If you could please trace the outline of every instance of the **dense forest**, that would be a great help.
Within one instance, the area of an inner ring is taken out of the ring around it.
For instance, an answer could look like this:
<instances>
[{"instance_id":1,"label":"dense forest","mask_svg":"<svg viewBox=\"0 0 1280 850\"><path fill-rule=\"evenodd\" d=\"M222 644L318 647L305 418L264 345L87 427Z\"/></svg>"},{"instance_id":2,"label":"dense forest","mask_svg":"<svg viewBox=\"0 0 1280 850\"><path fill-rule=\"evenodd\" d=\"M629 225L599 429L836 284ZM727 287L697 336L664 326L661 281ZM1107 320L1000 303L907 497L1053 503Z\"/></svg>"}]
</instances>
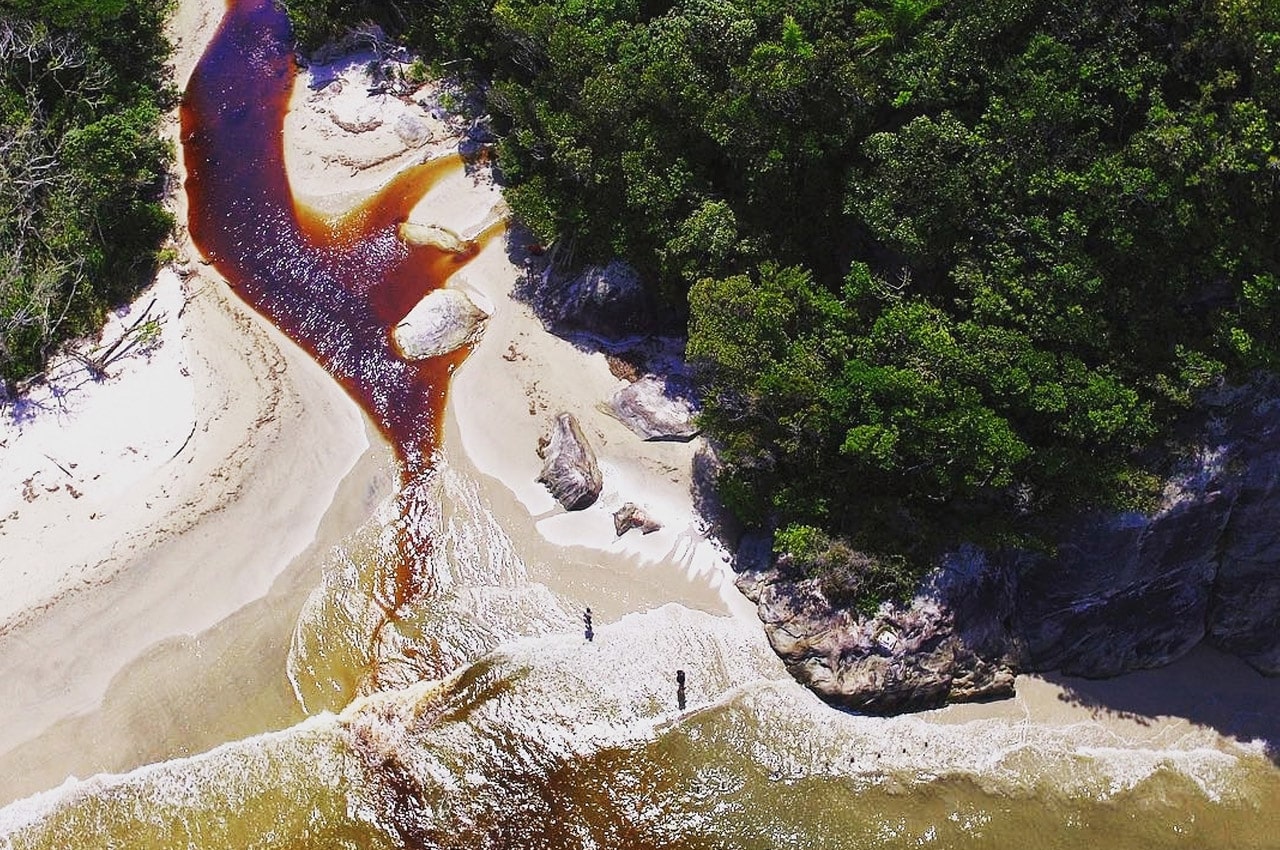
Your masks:
<instances>
[{"instance_id":1,"label":"dense forest","mask_svg":"<svg viewBox=\"0 0 1280 850\"><path fill-rule=\"evenodd\" d=\"M121 303L152 279L158 246L171 229L171 219L158 200L171 155L158 133L162 112L175 102L172 89L163 82L169 47L162 30L168 3L163 0L0 0L0 382L7 386L39 373L62 341L98 331L108 309Z\"/></svg>"},{"instance_id":2,"label":"dense forest","mask_svg":"<svg viewBox=\"0 0 1280 850\"><path fill-rule=\"evenodd\" d=\"M1056 517L1083 507L1151 505L1176 424L1206 388L1278 364L1280 4L1258 0L607 0L383 3L378 0L291 0L292 16L303 41L329 37L341 23L371 16L439 62L463 60L486 82L510 202L524 222L570 264L625 256L689 322L689 355L701 371L706 428L720 448L722 494L747 521L778 524L778 550L864 601L907 587L919 567L959 540L1036 546Z\"/></svg>"}]
</instances>

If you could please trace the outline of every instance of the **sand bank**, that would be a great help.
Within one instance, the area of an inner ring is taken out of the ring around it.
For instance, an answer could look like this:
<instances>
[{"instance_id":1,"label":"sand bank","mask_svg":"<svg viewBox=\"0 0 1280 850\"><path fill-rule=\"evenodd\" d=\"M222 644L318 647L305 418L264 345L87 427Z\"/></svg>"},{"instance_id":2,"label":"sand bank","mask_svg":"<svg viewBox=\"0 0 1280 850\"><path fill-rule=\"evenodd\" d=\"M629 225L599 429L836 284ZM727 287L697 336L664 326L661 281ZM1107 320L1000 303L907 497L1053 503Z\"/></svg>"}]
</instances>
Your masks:
<instances>
[{"instance_id":1,"label":"sand bank","mask_svg":"<svg viewBox=\"0 0 1280 850\"><path fill-rule=\"evenodd\" d=\"M174 642L198 641L248 606L263 604L295 559L299 569L359 524L391 489L388 450L371 434L360 411L314 362L232 297L213 270L192 260L179 275L170 268L127 310L112 318L100 340L83 343L84 352L102 351L146 312L147 338L95 381L74 357L54 365L49 383L5 411L0 427L0 670L0 800L60 781L68 770L124 769L184 747L216 744L172 722L175 735L160 746L144 721L158 693L216 694L202 681L221 661L189 648L186 663L168 671L140 663ZM277 586L272 603L280 615L242 624L241 645L265 647L278 656L263 666L226 667L218 674L252 691L262 677L282 678L292 619L308 587L292 589L292 613ZM224 10L217 0L188 0L177 9L176 77L183 84ZM265 722L292 722L285 700L276 700ZM177 250L186 260L197 255L181 234ZM185 222L185 196L177 190L172 205ZM162 685L166 676L186 682L181 690ZM100 715L109 694L115 694L108 717ZM229 644L212 640L205 650Z\"/></svg>"}]
</instances>

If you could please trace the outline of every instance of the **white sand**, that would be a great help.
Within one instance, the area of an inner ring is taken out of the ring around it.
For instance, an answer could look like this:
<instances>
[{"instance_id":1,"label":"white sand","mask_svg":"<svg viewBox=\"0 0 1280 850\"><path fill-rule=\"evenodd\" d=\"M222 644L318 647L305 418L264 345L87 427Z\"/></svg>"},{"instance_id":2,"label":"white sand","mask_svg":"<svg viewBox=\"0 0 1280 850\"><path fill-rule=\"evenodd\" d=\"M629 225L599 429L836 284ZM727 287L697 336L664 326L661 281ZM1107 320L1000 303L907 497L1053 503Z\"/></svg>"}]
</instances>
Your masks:
<instances>
[{"instance_id":1,"label":"white sand","mask_svg":"<svg viewBox=\"0 0 1280 850\"><path fill-rule=\"evenodd\" d=\"M611 374L603 354L583 352L566 341L548 334L526 306L509 297L517 272L499 245L492 245L459 275L462 285L478 289L495 307L484 338L454 376L449 409L462 448L478 470L514 496L524 513L504 517L504 525L524 528L558 547L585 547L599 566L608 561L614 570L629 569L670 583L670 600L723 612L736 611L755 621L754 609L733 586L725 551L711 538L692 504L692 466L700 442L646 442L600 408L626 383ZM544 463L535 452L539 438L548 435L555 415L567 411L577 418L598 459L604 483L600 498L586 510L567 513L536 480ZM663 527L647 535L633 529L617 537L612 514L626 502L635 502Z\"/></svg>"},{"instance_id":2,"label":"white sand","mask_svg":"<svg viewBox=\"0 0 1280 850\"><path fill-rule=\"evenodd\" d=\"M113 318L100 342L84 342L84 351L98 350L151 303L161 332L150 353L134 353L109 366L107 380L96 382L72 359L55 366L50 384L36 390L18 411L6 410L0 430L0 667L0 794L19 777L5 769L5 754L49 727L97 708L118 673L166 639L200 634L266 594L293 559L316 543L331 545L350 529L321 528L327 512L352 513L352 507L333 505L340 484L371 446L365 420L356 406L314 362L232 297L211 269L195 263L186 281L167 270L124 316ZM176 21L187 28L178 52L178 82L182 85L223 10L214 0L183 2ZM371 512L369 489L387 488L376 463L361 465L369 485L343 488L358 514ZM185 195L173 200L181 221L185 218ZM178 249L195 256L185 239Z\"/></svg>"},{"instance_id":3,"label":"white sand","mask_svg":"<svg viewBox=\"0 0 1280 850\"><path fill-rule=\"evenodd\" d=\"M388 94L370 94L369 63L376 57L368 51L302 69L292 94L284 125L286 170L295 199L321 211L341 212L365 198L405 167L456 148L457 141L446 124L447 114L427 107L431 89L424 89L407 99Z\"/></svg>"}]
</instances>

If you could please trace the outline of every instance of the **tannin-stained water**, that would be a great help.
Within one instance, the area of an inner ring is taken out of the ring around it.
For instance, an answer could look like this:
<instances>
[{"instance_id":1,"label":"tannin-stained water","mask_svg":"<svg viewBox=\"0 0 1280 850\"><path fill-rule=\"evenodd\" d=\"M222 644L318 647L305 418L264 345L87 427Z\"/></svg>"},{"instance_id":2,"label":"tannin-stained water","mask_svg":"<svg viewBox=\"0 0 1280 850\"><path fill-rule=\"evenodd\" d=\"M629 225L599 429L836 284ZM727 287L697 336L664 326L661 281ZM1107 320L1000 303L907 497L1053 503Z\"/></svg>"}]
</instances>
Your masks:
<instances>
[{"instance_id":1,"label":"tannin-stained water","mask_svg":"<svg viewBox=\"0 0 1280 850\"><path fill-rule=\"evenodd\" d=\"M286 16L269 0L233 0L220 28L191 77L180 114L191 205L190 230L195 243L241 297L323 365L369 415L390 441L402 462L401 512L410 517L425 509L422 480L433 467L448 376L466 355L466 350L413 363L398 354L392 343L391 329L429 292L442 286L496 232L492 227L460 253L407 244L396 235L398 226L442 173L462 166L456 155L408 168L362 205L337 219L320 216L295 204L284 166L282 123L296 72ZM432 541L417 531L421 523L401 523L398 564L383 577L375 596L390 619L408 602L429 590L430 572L422 567Z\"/></svg>"}]
</instances>

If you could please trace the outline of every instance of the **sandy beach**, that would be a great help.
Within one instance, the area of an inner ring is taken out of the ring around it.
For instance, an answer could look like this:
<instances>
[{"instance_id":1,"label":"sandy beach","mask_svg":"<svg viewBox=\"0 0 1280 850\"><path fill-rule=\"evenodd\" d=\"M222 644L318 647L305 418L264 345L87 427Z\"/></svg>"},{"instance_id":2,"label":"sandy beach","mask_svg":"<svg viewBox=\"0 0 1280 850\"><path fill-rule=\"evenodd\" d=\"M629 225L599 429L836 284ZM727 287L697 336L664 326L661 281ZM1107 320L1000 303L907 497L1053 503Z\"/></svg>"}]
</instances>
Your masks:
<instances>
[{"instance_id":1,"label":"sandy beach","mask_svg":"<svg viewBox=\"0 0 1280 850\"><path fill-rule=\"evenodd\" d=\"M298 611L317 585L328 554L385 509L396 481L389 447L331 378L273 327L244 307L182 235L180 269L170 269L90 347L106 345L148 307L160 328L153 345L115 363L107 380L93 383L72 359L54 369L55 378L0 424L0 670L0 804L58 784L70 773L118 772L298 722L303 716L284 673ZM507 534L530 583L546 588L567 611L591 605L600 626L671 602L732 620L743 642L765 646L754 608L733 586L727 554L693 506L693 464L700 442L645 442L600 408L623 385L603 356L552 335L512 293L522 270L497 239L450 281L490 314L483 337L453 377L445 422L443 465L476 485L476 505ZM976 736L995 726L1080 734L1132 753L1202 752L1253 758L1280 732L1256 707L1272 690L1246 667L1202 652L1178 665L1111 685L1021 677L1017 699L924 713L913 728L970 724ZM367 56L306 68L297 86L285 126L286 162L296 199L319 210L339 213L409 164L456 149L463 124L438 108L428 87L407 98L368 93ZM584 512L564 512L539 483L538 441L559 411L573 412L598 455L605 482L600 499ZM484 168L451 173L422 200L410 219L473 236L505 213L499 190ZM176 79L182 85L219 20L217 0L181 0L174 21ZM615 534L612 513L632 500L663 525L653 534ZM758 676L789 684L780 661L761 651ZM1214 695L1196 691L1209 670L1220 682ZM185 198L178 188L173 209L185 221ZM797 704L812 699L794 685Z\"/></svg>"},{"instance_id":2,"label":"sandy beach","mask_svg":"<svg viewBox=\"0 0 1280 850\"><path fill-rule=\"evenodd\" d=\"M7 674L0 683L0 800L59 783L69 772L127 769L218 737L217 725L166 742L136 720L178 681L178 694L223 664L222 680L242 683L237 689L197 688L182 701L212 716L248 691L279 690L263 722L285 724L301 717L280 680L296 609L308 588L293 589L293 608L252 626L280 656L260 668L247 658L240 668L192 649L171 669L138 663L176 642L197 643L238 612L268 599L290 568L316 570L316 551L324 552L369 515L391 490L390 453L353 402L313 361L235 299L180 232L177 243L183 274L167 268L127 311L111 319L101 340L84 343L89 351L105 348L147 308L159 327L157 338L109 366L107 379L96 383L74 358L53 365L50 381L4 413L0 426L0 666ZM176 79L182 85L221 17L221 3L201 0L181 4L174 22ZM172 202L179 221L186 221L180 172Z\"/></svg>"}]
</instances>

